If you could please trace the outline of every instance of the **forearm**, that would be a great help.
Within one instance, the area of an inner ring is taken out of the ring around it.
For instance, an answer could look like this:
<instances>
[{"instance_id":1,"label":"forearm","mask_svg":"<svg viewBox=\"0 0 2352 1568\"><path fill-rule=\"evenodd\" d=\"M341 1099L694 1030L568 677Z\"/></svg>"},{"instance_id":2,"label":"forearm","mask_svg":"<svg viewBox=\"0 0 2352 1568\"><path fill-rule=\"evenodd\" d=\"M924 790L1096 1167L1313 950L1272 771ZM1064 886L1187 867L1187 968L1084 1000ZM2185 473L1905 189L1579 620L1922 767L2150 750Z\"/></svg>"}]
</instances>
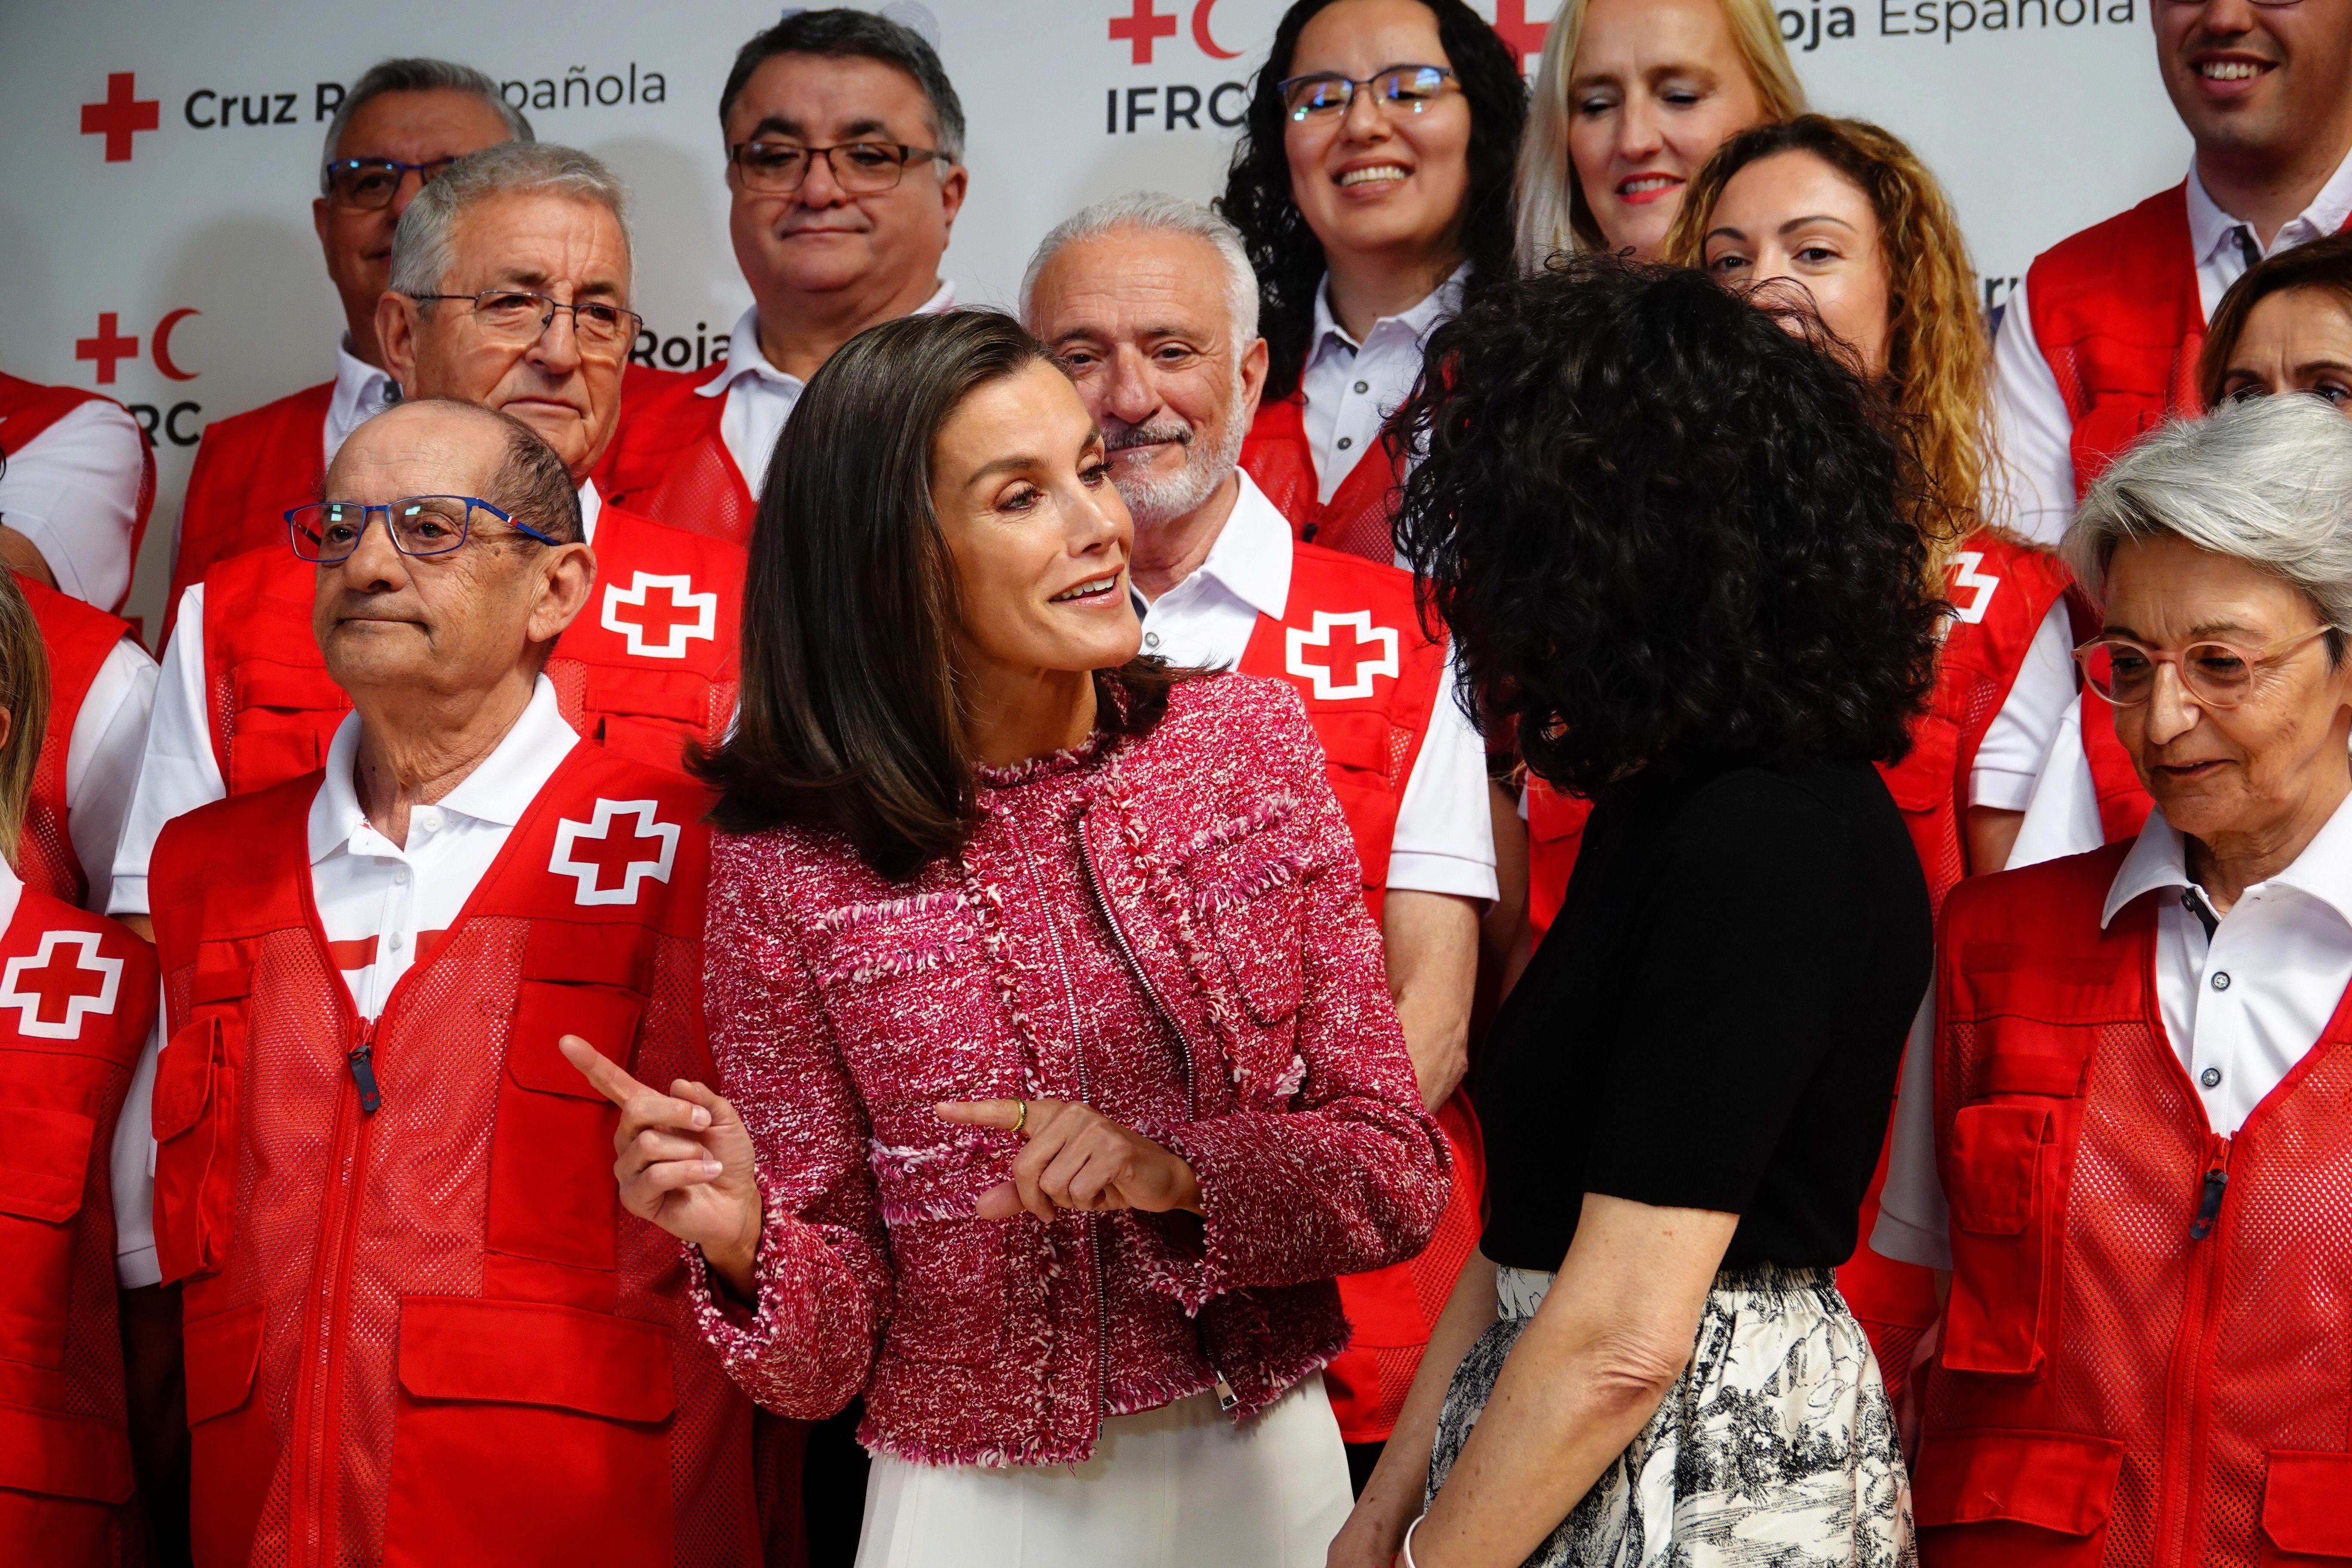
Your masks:
<instances>
[{"instance_id":1,"label":"forearm","mask_svg":"<svg viewBox=\"0 0 2352 1568\"><path fill-rule=\"evenodd\" d=\"M2004 869L2014 847L2025 815L2023 811L1975 805L1967 808L1965 826L1969 874L1982 875Z\"/></svg>"},{"instance_id":2,"label":"forearm","mask_svg":"<svg viewBox=\"0 0 2352 1568\"><path fill-rule=\"evenodd\" d=\"M1481 1252L1472 1251L1432 1335L1382 1456L1333 1550L1334 1563L1387 1564L1397 1551L1405 1529L1423 1508L1438 1418L1455 1369L1479 1336L1494 1324L1496 1314L1496 1268Z\"/></svg>"},{"instance_id":3,"label":"forearm","mask_svg":"<svg viewBox=\"0 0 2352 1568\"><path fill-rule=\"evenodd\" d=\"M1384 900L1382 926L1389 984L1423 1104L1433 1110L1452 1095L1466 1071L1468 1027L1474 995L1479 938L1477 902L1453 895L1392 888Z\"/></svg>"}]
</instances>

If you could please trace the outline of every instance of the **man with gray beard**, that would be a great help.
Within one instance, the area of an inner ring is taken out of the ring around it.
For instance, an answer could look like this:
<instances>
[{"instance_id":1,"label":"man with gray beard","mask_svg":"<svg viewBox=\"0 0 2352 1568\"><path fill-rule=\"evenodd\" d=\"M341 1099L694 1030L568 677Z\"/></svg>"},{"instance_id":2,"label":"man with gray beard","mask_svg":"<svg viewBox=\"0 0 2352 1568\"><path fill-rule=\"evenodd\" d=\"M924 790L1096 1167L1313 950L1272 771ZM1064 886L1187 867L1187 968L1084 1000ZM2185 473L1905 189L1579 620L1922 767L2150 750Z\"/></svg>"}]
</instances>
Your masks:
<instances>
[{"instance_id":1,"label":"man with gray beard","mask_svg":"<svg viewBox=\"0 0 2352 1568\"><path fill-rule=\"evenodd\" d=\"M1391 1428L1431 1328L1477 1234L1484 1171L1475 1122L1461 1094L1482 907L1497 894L1483 745L1454 699L1448 645L1423 633L1405 572L1294 540L1289 524L1236 462L1266 374L1267 345L1257 334L1257 286L1234 230L1204 206L1143 192L1094 205L1049 233L1028 266L1022 290L1022 319L1051 349L1103 429L1114 482L1137 524L1129 572L1144 630L1143 651L1179 663L1286 679L1299 694L1325 749L1330 781L1354 832L1369 908L1382 925L1390 982L1423 1096L1454 1142L1457 1174L1453 1202L1429 1250L1410 1264L1339 1281L1354 1339L1327 1374L1359 1486Z\"/></svg>"}]
</instances>

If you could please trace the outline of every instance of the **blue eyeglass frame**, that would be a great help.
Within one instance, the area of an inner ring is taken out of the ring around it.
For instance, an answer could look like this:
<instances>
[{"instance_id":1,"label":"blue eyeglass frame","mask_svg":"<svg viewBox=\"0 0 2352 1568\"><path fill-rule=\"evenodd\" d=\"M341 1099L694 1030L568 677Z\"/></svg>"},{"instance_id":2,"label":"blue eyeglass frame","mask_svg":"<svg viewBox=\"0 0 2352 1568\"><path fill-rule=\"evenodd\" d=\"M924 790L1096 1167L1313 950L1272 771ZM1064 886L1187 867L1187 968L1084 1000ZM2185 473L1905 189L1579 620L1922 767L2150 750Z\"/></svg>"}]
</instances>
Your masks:
<instances>
[{"instance_id":1,"label":"blue eyeglass frame","mask_svg":"<svg viewBox=\"0 0 2352 1568\"><path fill-rule=\"evenodd\" d=\"M429 559L447 555L464 547L470 538L471 519L476 509L486 511L524 536L549 546L559 546L563 542L512 518L511 514L480 498L451 494L405 496L385 503L320 501L285 510L283 516L289 529L289 543L298 559L311 564L326 565L341 563L355 552L375 513L383 512L387 535L396 552L414 559ZM404 546L392 522L392 510L406 502L423 500L455 500L467 502L467 510L455 542L440 550L416 552ZM319 514L330 506L362 510L363 523L350 550L334 557L303 556L296 541L305 514Z\"/></svg>"}]
</instances>

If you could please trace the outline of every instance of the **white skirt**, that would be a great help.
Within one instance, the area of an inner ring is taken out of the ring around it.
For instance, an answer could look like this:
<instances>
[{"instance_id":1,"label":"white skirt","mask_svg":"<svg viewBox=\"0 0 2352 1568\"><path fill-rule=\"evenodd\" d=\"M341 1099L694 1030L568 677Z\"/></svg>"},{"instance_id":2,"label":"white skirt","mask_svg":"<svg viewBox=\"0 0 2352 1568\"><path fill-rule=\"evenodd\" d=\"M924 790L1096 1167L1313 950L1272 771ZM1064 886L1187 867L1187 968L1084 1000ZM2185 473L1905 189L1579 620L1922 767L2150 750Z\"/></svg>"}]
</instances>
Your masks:
<instances>
[{"instance_id":1,"label":"white skirt","mask_svg":"<svg viewBox=\"0 0 2352 1568\"><path fill-rule=\"evenodd\" d=\"M922 1465L884 1456L873 1460L856 1568L1188 1568L1213 1562L1222 1568L1323 1568L1328 1546L1353 1506L1343 1444L1320 1377L1311 1376L1239 1429L1219 1411L1214 1394L1202 1394L1159 1409L1107 1419L1094 1455L1081 1465L1004 1468Z\"/></svg>"}]
</instances>

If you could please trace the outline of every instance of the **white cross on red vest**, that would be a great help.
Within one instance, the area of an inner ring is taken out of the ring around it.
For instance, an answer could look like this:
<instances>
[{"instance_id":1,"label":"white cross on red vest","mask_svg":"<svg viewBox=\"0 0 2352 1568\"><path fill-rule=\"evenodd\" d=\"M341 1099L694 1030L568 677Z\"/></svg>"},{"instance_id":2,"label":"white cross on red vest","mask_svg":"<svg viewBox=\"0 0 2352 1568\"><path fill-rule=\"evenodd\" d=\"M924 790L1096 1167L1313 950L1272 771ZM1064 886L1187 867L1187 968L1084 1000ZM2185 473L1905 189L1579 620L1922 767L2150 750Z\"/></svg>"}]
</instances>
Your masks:
<instances>
[{"instance_id":1,"label":"white cross on red vest","mask_svg":"<svg viewBox=\"0 0 2352 1568\"><path fill-rule=\"evenodd\" d=\"M1286 630L1286 668L1291 675L1310 680L1315 699L1321 700L1361 699L1373 696L1375 676L1396 677L1400 671L1400 637L1396 628L1371 626L1370 611L1338 614L1319 610L1313 613L1313 630L1293 626ZM1328 651L1324 663L1310 662L1305 655L1309 647Z\"/></svg>"},{"instance_id":2,"label":"white cross on red vest","mask_svg":"<svg viewBox=\"0 0 2352 1568\"><path fill-rule=\"evenodd\" d=\"M689 639L716 640L718 595L715 592L695 592L688 574L667 575L636 571L627 589L614 583L606 585L601 614L602 626L626 637L628 654L634 657L684 659Z\"/></svg>"},{"instance_id":3,"label":"white cross on red vest","mask_svg":"<svg viewBox=\"0 0 2352 1568\"><path fill-rule=\"evenodd\" d=\"M650 800L617 801L597 799L591 823L564 818L559 821L549 870L554 875L573 877L577 884L575 902L583 906L635 904L646 879L668 882L681 830L677 825L656 821L657 803ZM628 817L633 825L616 832L615 823Z\"/></svg>"},{"instance_id":4,"label":"white cross on red vest","mask_svg":"<svg viewBox=\"0 0 2352 1568\"><path fill-rule=\"evenodd\" d=\"M100 936L88 931L44 931L37 953L9 959L0 978L0 1006L20 1010L19 1035L42 1038L74 1039L79 1037L86 1014L111 1015L115 1007L124 960L100 954Z\"/></svg>"}]
</instances>

